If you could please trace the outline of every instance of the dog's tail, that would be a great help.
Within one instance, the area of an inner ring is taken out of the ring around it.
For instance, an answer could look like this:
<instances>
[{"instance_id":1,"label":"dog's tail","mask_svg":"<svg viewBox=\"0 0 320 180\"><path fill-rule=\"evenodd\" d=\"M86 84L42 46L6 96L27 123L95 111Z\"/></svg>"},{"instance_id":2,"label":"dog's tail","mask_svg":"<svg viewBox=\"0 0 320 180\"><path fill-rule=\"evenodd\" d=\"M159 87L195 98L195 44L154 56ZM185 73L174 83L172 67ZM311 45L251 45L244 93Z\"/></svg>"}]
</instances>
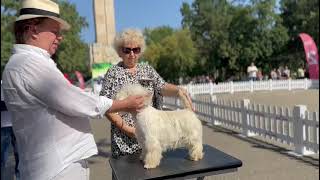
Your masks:
<instances>
[{"instance_id":1,"label":"dog's tail","mask_svg":"<svg viewBox=\"0 0 320 180\"><path fill-rule=\"evenodd\" d=\"M183 92L179 90L178 93L179 96L182 101L185 108L191 111L193 111L192 105L190 104L187 98L183 93Z\"/></svg>"}]
</instances>

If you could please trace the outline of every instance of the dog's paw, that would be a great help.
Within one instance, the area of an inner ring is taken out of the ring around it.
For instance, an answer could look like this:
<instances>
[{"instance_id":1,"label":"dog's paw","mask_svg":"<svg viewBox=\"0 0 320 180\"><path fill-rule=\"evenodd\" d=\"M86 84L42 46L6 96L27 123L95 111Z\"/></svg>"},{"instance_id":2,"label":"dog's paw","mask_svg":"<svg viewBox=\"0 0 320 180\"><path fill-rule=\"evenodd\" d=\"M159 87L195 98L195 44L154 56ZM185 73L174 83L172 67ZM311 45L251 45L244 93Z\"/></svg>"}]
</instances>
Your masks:
<instances>
[{"instance_id":1,"label":"dog's paw","mask_svg":"<svg viewBox=\"0 0 320 180\"><path fill-rule=\"evenodd\" d=\"M190 158L190 160L195 161L201 160L203 158L204 154L205 153L200 152L202 153L194 154L188 158Z\"/></svg>"},{"instance_id":2,"label":"dog's paw","mask_svg":"<svg viewBox=\"0 0 320 180\"><path fill-rule=\"evenodd\" d=\"M145 164L144 167L145 169L149 169L156 168L158 166L155 164Z\"/></svg>"}]
</instances>

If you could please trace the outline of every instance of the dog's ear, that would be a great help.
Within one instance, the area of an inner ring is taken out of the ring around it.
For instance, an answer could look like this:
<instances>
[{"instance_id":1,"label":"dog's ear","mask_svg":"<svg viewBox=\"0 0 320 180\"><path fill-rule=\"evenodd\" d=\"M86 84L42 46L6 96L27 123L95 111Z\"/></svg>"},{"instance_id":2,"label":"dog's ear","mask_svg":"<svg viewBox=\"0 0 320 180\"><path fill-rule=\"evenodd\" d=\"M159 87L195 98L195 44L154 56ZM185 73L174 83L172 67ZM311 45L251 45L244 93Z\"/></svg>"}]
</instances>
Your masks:
<instances>
[{"instance_id":1,"label":"dog's ear","mask_svg":"<svg viewBox=\"0 0 320 180\"><path fill-rule=\"evenodd\" d=\"M153 94L152 92L148 92L146 96L146 97L151 98L152 98Z\"/></svg>"}]
</instances>

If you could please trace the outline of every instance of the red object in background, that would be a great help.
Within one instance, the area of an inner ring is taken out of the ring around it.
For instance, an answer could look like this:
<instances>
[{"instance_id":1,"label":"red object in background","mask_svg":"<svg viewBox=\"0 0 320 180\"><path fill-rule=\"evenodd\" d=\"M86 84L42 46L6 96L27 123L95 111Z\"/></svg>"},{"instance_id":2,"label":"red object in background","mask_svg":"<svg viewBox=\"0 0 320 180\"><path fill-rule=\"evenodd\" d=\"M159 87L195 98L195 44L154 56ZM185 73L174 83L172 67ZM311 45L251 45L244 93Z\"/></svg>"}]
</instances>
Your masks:
<instances>
[{"instance_id":1,"label":"red object in background","mask_svg":"<svg viewBox=\"0 0 320 180\"><path fill-rule=\"evenodd\" d=\"M70 84L73 84L73 82L67 73L65 73L63 74L65 78L69 81Z\"/></svg>"},{"instance_id":2,"label":"red object in background","mask_svg":"<svg viewBox=\"0 0 320 180\"><path fill-rule=\"evenodd\" d=\"M310 79L319 79L319 60L318 51L316 45L314 41L308 34L304 33L300 33L299 36L301 39L303 43L306 56L306 60L308 64L309 74Z\"/></svg>"},{"instance_id":3,"label":"red object in background","mask_svg":"<svg viewBox=\"0 0 320 180\"><path fill-rule=\"evenodd\" d=\"M76 76L79 82L79 86L81 89L85 89L85 83L84 79L82 75L79 71L75 71Z\"/></svg>"}]
</instances>

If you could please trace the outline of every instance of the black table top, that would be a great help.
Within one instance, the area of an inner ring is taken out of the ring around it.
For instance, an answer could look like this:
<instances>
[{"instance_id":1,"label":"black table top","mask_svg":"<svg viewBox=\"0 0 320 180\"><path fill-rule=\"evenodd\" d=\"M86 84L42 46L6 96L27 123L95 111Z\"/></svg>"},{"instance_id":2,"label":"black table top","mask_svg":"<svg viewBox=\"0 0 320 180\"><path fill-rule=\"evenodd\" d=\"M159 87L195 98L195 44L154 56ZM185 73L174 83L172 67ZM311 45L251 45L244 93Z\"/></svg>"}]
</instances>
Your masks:
<instances>
[{"instance_id":1,"label":"black table top","mask_svg":"<svg viewBox=\"0 0 320 180\"><path fill-rule=\"evenodd\" d=\"M116 177L120 180L129 180L152 179L166 179L182 177L199 174L203 174L211 172L231 169L235 169L242 166L241 160L235 158L209 145L204 145L204 159L197 161L192 161L188 159L188 151L185 149L178 149L173 151L169 151L163 154L160 164L157 168L146 170L143 166L143 162L139 160L139 154L130 155L121 157L117 159L111 158L109 160L110 165Z\"/></svg>"}]
</instances>

